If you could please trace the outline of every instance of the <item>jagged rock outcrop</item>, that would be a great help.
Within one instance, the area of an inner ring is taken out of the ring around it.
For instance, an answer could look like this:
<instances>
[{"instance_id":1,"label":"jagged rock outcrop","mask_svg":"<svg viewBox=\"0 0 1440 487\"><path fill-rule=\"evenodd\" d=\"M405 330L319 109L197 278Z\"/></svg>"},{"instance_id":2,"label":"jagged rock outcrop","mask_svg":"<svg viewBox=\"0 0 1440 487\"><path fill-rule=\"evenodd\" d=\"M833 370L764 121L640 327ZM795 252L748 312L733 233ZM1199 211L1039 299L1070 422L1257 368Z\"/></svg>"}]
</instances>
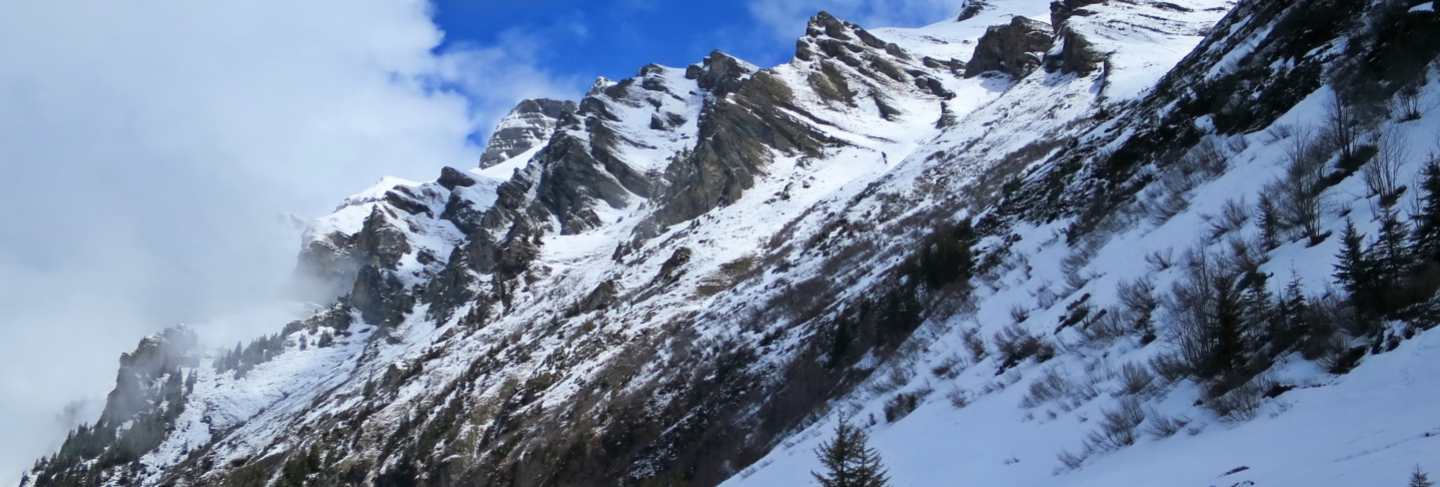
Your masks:
<instances>
[{"instance_id":1,"label":"jagged rock outcrop","mask_svg":"<svg viewBox=\"0 0 1440 487\"><path fill-rule=\"evenodd\" d=\"M1022 17L1016 15L1009 24L990 27L977 43L973 57L966 64L966 77L973 77L988 71L997 71L1015 78L1023 77L1041 65L1043 54L1049 50L1054 38L1049 25L1043 22Z\"/></svg>"},{"instance_id":2,"label":"jagged rock outcrop","mask_svg":"<svg viewBox=\"0 0 1440 487\"><path fill-rule=\"evenodd\" d=\"M1076 16L1084 17L1092 14L1085 7L1103 3L1109 0L1057 0L1051 3L1051 26L1055 31L1054 44L1055 48L1048 52L1044 60L1047 69L1079 74L1088 74L1100 68L1104 60L1104 53L1097 50L1083 32L1068 25L1069 19Z\"/></svg>"},{"instance_id":3,"label":"jagged rock outcrop","mask_svg":"<svg viewBox=\"0 0 1440 487\"><path fill-rule=\"evenodd\" d=\"M56 454L41 459L30 473L29 481L38 486L91 486L109 482L127 483L145 472L145 466L138 461L146 453L157 447L175 428L176 420L188 405L186 399L195 387L195 368L199 363L200 352L195 334L187 328L172 328L140 341L134 351L121 355L114 389L108 394L103 412L94 424L82 425L68 436Z\"/></svg>"},{"instance_id":4,"label":"jagged rock outcrop","mask_svg":"<svg viewBox=\"0 0 1440 487\"><path fill-rule=\"evenodd\" d=\"M548 99L530 99L522 101L503 118L489 140L486 147L479 160L480 167L486 168L507 160L545 143L560 121L577 110L574 102Z\"/></svg>"}]
</instances>

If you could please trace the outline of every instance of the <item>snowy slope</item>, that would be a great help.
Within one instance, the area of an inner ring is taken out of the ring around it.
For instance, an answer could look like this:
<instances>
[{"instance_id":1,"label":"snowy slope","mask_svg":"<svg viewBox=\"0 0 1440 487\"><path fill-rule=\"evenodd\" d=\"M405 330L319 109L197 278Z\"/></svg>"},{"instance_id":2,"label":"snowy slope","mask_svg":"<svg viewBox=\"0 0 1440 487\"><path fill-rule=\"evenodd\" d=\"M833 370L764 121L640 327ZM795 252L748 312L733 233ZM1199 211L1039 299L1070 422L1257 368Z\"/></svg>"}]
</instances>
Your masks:
<instances>
[{"instance_id":1,"label":"snowy slope","mask_svg":"<svg viewBox=\"0 0 1440 487\"><path fill-rule=\"evenodd\" d=\"M1435 470L1437 425L1426 407L1438 338L1425 331L1339 376L1293 352L1279 359L1264 378L1291 388L1259 403L1255 418L1222 417L1202 406L1208 385L1182 376L1129 387L1126 374L1170 352L1167 309L1157 310L1158 341L1127 334L1094 338L1102 312L1120 309L1119 287L1146 278L1161 295L1186 278L1180 263L1156 269L1146 255L1223 254L1260 231L1256 217L1211 237L1231 201L1254 204L1284 170L1287 148L1322 116L1334 90L1354 87L1355 60L1386 50L1360 22L1297 30L1294 11L1315 11L1317 0L1295 7L1224 0L1068 2L1069 15L1052 16L1050 1L992 1L967 18L914 29L865 29L823 13L812 19L792 61L765 70L719 52L687 69L648 65L626 81L601 81L563 117L511 126L528 145L536 127L550 138L482 169L448 170L432 183L389 179L349 199L307 231L300 271L334 286L335 304L263 341L239 370L216 352L184 370L196 382L163 438L133 463L107 467L91 460L35 470L41 485L63 473L111 485L315 484L548 485L806 485L815 466L814 449L840 415L857 418L886 459L895 484L1098 485L1161 483L1168 485L1353 485L1358 477L1394 483L1417 463ZM1018 15L1058 23L1047 65L1021 78L959 73L986 29ZM1294 277L1310 297L1327 296L1338 237L1312 245L1293 239L1264 252L1259 267L1277 296ZM1137 404L1149 420L1189 418L1177 434L1111 449L1085 448L1086 437L1123 404ZM976 272L958 284L931 285L924 257L947 238L938 230L966 217L975 222ZM1358 171L1329 188L1321 226L1337 236L1347 217L1373 236L1377 204ZM1378 116L1364 134L1393 133L1417 159L1440 128L1429 112L1417 121ZM1017 328L1052 345L1054 355L1005 363L993 337ZM1222 166L1176 191L1162 183L1211 149ZM1359 19L1379 18L1368 2L1342 2ZM890 421L896 399L911 396L917 408ZM1420 164L1410 162L1396 177L1414 188ZM1425 106L1440 105L1440 85L1422 89ZM1178 210L1156 218L1153 206L1179 199Z\"/></svg>"}]
</instances>

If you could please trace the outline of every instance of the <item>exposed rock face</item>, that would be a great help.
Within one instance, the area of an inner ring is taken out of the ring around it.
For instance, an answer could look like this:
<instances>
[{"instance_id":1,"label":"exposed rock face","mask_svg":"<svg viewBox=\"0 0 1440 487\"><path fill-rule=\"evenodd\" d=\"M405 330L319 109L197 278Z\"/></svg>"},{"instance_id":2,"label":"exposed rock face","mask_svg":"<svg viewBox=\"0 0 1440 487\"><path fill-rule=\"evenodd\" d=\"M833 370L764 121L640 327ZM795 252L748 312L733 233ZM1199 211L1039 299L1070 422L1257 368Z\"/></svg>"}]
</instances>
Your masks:
<instances>
[{"instance_id":1,"label":"exposed rock face","mask_svg":"<svg viewBox=\"0 0 1440 487\"><path fill-rule=\"evenodd\" d=\"M1105 60L1105 54L1097 50L1085 36L1074 29L1064 26L1057 37L1060 47L1057 54L1046 59L1047 68L1058 69L1064 72L1084 75L1093 72L1101 67Z\"/></svg>"},{"instance_id":2,"label":"exposed rock face","mask_svg":"<svg viewBox=\"0 0 1440 487\"><path fill-rule=\"evenodd\" d=\"M490 139L479 161L480 168L489 167L516 156L545 142L563 117L576 112L575 102L546 99L531 99L522 101L502 120Z\"/></svg>"},{"instance_id":3,"label":"exposed rock face","mask_svg":"<svg viewBox=\"0 0 1440 487\"><path fill-rule=\"evenodd\" d=\"M990 6L988 0L967 0L961 8L961 12L956 16L956 22L968 20L973 18L986 8Z\"/></svg>"},{"instance_id":4,"label":"exposed rock face","mask_svg":"<svg viewBox=\"0 0 1440 487\"><path fill-rule=\"evenodd\" d=\"M1008 25L991 26L978 42L973 57L966 65L965 77L973 77L988 71L998 71L1017 78L1027 75L1040 65L1044 53L1050 49L1053 40L1053 36L1049 25L1039 21L1017 16Z\"/></svg>"},{"instance_id":5,"label":"exposed rock face","mask_svg":"<svg viewBox=\"0 0 1440 487\"><path fill-rule=\"evenodd\" d=\"M1088 74L1099 68L1105 60L1105 55L1094 48L1090 40L1077 30L1066 24L1071 17L1091 15L1084 7L1103 3L1108 0L1058 0L1051 3L1051 24L1056 30L1055 40L1060 49L1051 51L1044 61L1048 70L1060 70L1067 73Z\"/></svg>"},{"instance_id":6,"label":"exposed rock face","mask_svg":"<svg viewBox=\"0 0 1440 487\"><path fill-rule=\"evenodd\" d=\"M1057 27L1063 25L1066 19L1073 15L1085 15L1085 12L1076 12L1086 6L1103 3L1108 0L1055 0L1050 4L1051 16L1051 25Z\"/></svg>"}]
</instances>

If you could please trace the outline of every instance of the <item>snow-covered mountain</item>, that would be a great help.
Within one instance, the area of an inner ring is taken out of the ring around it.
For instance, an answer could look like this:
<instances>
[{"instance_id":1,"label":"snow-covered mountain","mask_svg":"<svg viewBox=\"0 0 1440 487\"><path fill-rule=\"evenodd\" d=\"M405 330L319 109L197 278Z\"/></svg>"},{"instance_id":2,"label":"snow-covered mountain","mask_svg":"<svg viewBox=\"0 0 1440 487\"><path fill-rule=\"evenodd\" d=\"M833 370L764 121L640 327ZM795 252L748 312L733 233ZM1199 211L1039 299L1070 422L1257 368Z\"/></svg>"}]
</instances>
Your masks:
<instances>
[{"instance_id":1,"label":"snow-covered mountain","mask_svg":"<svg viewBox=\"0 0 1440 487\"><path fill-rule=\"evenodd\" d=\"M955 18L921 28L868 30L822 12L811 19L789 63L764 69L718 51L684 69L653 65L618 83L602 79L578 102L524 101L499 126L478 169L446 169L433 183L385 179L312 224L303 241L297 275L318 285L328 304L312 316L233 350L202 351L184 328L150 338L125 357L103 417L71 434L60 451L37 462L27 485L807 485L820 467L813 451L842 416L868 430L896 485L1400 485L1416 466L1440 472L1440 416L1436 416L1440 252L1440 170L1426 172L1439 128L1440 23L1433 0L991 0L969 2Z\"/></svg>"}]
</instances>

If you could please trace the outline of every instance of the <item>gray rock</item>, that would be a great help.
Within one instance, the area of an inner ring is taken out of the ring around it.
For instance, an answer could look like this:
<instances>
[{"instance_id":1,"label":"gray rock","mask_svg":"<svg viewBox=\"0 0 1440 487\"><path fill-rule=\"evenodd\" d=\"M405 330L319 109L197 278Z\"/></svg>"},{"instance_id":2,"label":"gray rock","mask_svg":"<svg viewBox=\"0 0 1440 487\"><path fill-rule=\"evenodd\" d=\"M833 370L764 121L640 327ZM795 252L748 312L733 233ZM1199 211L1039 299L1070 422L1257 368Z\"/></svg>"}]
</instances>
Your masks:
<instances>
[{"instance_id":1,"label":"gray rock","mask_svg":"<svg viewBox=\"0 0 1440 487\"><path fill-rule=\"evenodd\" d=\"M1040 65L1044 54L1052 46L1053 38L1051 27L1043 22L1017 16L1008 24L989 27L977 44L972 58L966 65L965 77L975 77L982 73L994 71L1004 73L1015 78L1025 77Z\"/></svg>"},{"instance_id":2,"label":"gray rock","mask_svg":"<svg viewBox=\"0 0 1440 487\"><path fill-rule=\"evenodd\" d=\"M561 120L577 110L575 102L546 99L528 99L520 102L500 123L488 142L479 162L480 167L490 167L542 144L547 140Z\"/></svg>"},{"instance_id":3,"label":"gray rock","mask_svg":"<svg viewBox=\"0 0 1440 487\"><path fill-rule=\"evenodd\" d=\"M442 186L449 190L453 190L457 187L468 187L476 184L476 180L468 175L451 167L447 166L442 168L441 175L437 181Z\"/></svg>"}]
</instances>

